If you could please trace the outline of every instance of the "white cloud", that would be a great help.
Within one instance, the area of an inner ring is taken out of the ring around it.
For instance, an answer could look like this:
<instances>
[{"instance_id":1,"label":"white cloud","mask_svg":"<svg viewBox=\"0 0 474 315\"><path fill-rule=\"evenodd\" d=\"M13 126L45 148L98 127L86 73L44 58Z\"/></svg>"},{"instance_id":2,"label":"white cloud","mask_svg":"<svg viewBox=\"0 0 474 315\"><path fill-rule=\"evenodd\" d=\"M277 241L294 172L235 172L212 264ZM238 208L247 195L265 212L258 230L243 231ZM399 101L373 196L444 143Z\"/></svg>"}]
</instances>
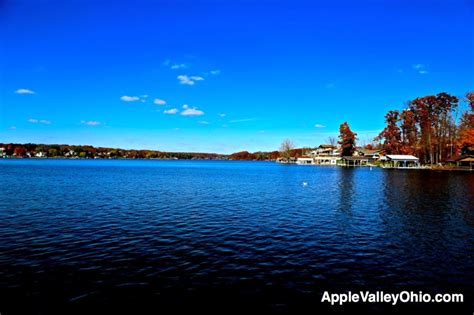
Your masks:
<instances>
[{"instance_id":1,"label":"white cloud","mask_svg":"<svg viewBox=\"0 0 474 315\"><path fill-rule=\"evenodd\" d=\"M415 64L412 66L414 70L415 70L420 74L426 74L428 73L427 68L427 66L423 64Z\"/></svg>"},{"instance_id":2,"label":"white cloud","mask_svg":"<svg viewBox=\"0 0 474 315\"><path fill-rule=\"evenodd\" d=\"M209 122L207 121L198 121L198 124L203 125L209 125Z\"/></svg>"},{"instance_id":3,"label":"white cloud","mask_svg":"<svg viewBox=\"0 0 474 315\"><path fill-rule=\"evenodd\" d=\"M210 73L212 75L218 75L222 72L218 69L214 70L211 70Z\"/></svg>"},{"instance_id":4,"label":"white cloud","mask_svg":"<svg viewBox=\"0 0 474 315\"><path fill-rule=\"evenodd\" d=\"M101 125L101 123L97 121L86 121L82 120L81 123L81 124L91 126L97 126Z\"/></svg>"},{"instance_id":5,"label":"white cloud","mask_svg":"<svg viewBox=\"0 0 474 315\"><path fill-rule=\"evenodd\" d=\"M187 85L194 85L196 81L203 81L204 79L203 77L199 76L198 76L179 75L178 74L177 79L178 79L180 84Z\"/></svg>"},{"instance_id":6,"label":"white cloud","mask_svg":"<svg viewBox=\"0 0 474 315\"><path fill-rule=\"evenodd\" d=\"M181 107L184 109L188 109L189 107L189 105L187 104L185 104Z\"/></svg>"},{"instance_id":7,"label":"white cloud","mask_svg":"<svg viewBox=\"0 0 474 315\"><path fill-rule=\"evenodd\" d=\"M169 68L174 70L186 68L187 66L188 65L184 64L180 63L182 64L174 64L170 66L171 67Z\"/></svg>"},{"instance_id":8,"label":"white cloud","mask_svg":"<svg viewBox=\"0 0 474 315\"><path fill-rule=\"evenodd\" d=\"M163 113L166 114L176 114L178 111L178 109L174 108L166 110L164 110Z\"/></svg>"},{"instance_id":9,"label":"white cloud","mask_svg":"<svg viewBox=\"0 0 474 315\"><path fill-rule=\"evenodd\" d=\"M166 103L166 101L158 98L157 97L154 101L154 104L159 105L165 105Z\"/></svg>"},{"instance_id":10,"label":"white cloud","mask_svg":"<svg viewBox=\"0 0 474 315\"><path fill-rule=\"evenodd\" d=\"M193 85L196 83L186 75L178 75L177 78L178 79L180 84L187 85Z\"/></svg>"},{"instance_id":11,"label":"white cloud","mask_svg":"<svg viewBox=\"0 0 474 315\"><path fill-rule=\"evenodd\" d=\"M313 127L318 128L324 128L327 126L320 124L315 124L315 126Z\"/></svg>"},{"instance_id":12,"label":"white cloud","mask_svg":"<svg viewBox=\"0 0 474 315\"><path fill-rule=\"evenodd\" d=\"M30 123L38 124L36 123L48 124L48 125L52 123L48 120L43 119L39 120L37 119L31 118L27 120Z\"/></svg>"},{"instance_id":13,"label":"white cloud","mask_svg":"<svg viewBox=\"0 0 474 315\"><path fill-rule=\"evenodd\" d=\"M181 115L184 116L200 116L204 115L204 112L195 108L187 108L181 112ZM184 109L184 106L183 107Z\"/></svg>"},{"instance_id":14,"label":"white cloud","mask_svg":"<svg viewBox=\"0 0 474 315\"><path fill-rule=\"evenodd\" d=\"M225 113L219 113L219 115L218 113L219 117L223 118L227 116L226 115Z\"/></svg>"},{"instance_id":15,"label":"white cloud","mask_svg":"<svg viewBox=\"0 0 474 315\"><path fill-rule=\"evenodd\" d=\"M203 77L199 76L191 76L190 79L194 81L203 81L204 79Z\"/></svg>"},{"instance_id":16,"label":"white cloud","mask_svg":"<svg viewBox=\"0 0 474 315\"><path fill-rule=\"evenodd\" d=\"M18 89L14 92L17 94L35 94L35 92L29 89Z\"/></svg>"},{"instance_id":17,"label":"white cloud","mask_svg":"<svg viewBox=\"0 0 474 315\"><path fill-rule=\"evenodd\" d=\"M141 99L137 96L125 96L127 95L120 97L121 100L125 102L131 102L138 101Z\"/></svg>"},{"instance_id":18,"label":"white cloud","mask_svg":"<svg viewBox=\"0 0 474 315\"><path fill-rule=\"evenodd\" d=\"M180 63L172 62L172 61L168 59L163 62L163 65L173 70L176 70L188 68L188 65L184 63Z\"/></svg>"}]
</instances>

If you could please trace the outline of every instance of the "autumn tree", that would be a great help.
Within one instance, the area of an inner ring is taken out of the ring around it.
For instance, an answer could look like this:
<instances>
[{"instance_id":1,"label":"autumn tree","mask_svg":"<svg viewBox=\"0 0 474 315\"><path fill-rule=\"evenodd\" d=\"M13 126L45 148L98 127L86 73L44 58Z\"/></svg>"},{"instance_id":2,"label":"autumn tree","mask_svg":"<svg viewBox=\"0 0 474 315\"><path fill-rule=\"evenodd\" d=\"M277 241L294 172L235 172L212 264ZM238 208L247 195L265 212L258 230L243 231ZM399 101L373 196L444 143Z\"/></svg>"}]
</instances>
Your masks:
<instances>
[{"instance_id":1,"label":"autumn tree","mask_svg":"<svg viewBox=\"0 0 474 315\"><path fill-rule=\"evenodd\" d=\"M289 139L285 139L282 143L280 147L280 156L284 157L285 158L290 158L292 155L294 148L294 143Z\"/></svg>"},{"instance_id":2,"label":"autumn tree","mask_svg":"<svg viewBox=\"0 0 474 315\"><path fill-rule=\"evenodd\" d=\"M250 160L254 159L254 156L250 153L247 151L242 151L234 153L229 156L229 159L234 160Z\"/></svg>"},{"instance_id":3,"label":"autumn tree","mask_svg":"<svg viewBox=\"0 0 474 315\"><path fill-rule=\"evenodd\" d=\"M15 156L22 157L26 155L27 151L25 147L21 145L17 145L16 147L15 145L14 154Z\"/></svg>"},{"instance_id":4,"label":"autumn tree","mask_svg":"<svg viewBox=\"0 0 474 315\"><path fill-rule=\"evenodd\" d=\"M355 150L357 135L356 133L352 132L347 122L345 122L340 125L339 132L340 132L338 144L341 146L342 153L340 154L343 156L352 156Z\"/></svg>"},{"instance_id":5,"label":"autumn tree","mask_svg":"<svg viewBox=\"0 0 474 315\"><path fill-rule=\"evenodd\" d=\"M375 140L384 140L383 147L386 153L399 154L414 154L418 156L423 163L439 163L448 160L455 152L455 141L457 129L453 113L456 109L460 100L456 97L443 92L436 95L431 95L420 97L408 102L408 107L400 113L397 111L389 111L385 117L387 125Z\"/></svg>"},{"instance_id":6,"label":"autumn tree","mask_svg":"<svg viewBox=\"0 0 474 315\"><path fill-rule=\"evenodd\" d=\"M449 155L447 152L452 150L448 146L453 144L455 132L455 124L451 113L457 108L458 102L458 98L443 92L436 95L421 97L409 102L409 108L414 114L420 130L420 153L422 160L426 163L438 163L446 159Z\"/></svg>"},{"instance_id":7,"label":"autumn tree","mask_svg":"<svg viewBox=\"0 0 474 315\"><path fill-rule=\"evenodd\" d=\"M278 151L273 151L268 154L268 158L272 160L275 160L280 157L280 152Z\"/></svg>"},{"instance_id":8,"label":"autumn tree","mask_svg":"<svg viewBox=\"0 0 474 315\"><path fill-rule=\"evenodd\" d=\"M418 147L418 133L417 122L416 117L414 112L408 109L404 109L400 114L400 123L401 137L402 145L401 150L403 154L414 154Z\"/></svg>"},{"instance_id":9,"label":"autumn tree","mask_svg":"<svg viewBox=\"0 0 474 315\"><path fill-rule=\"evenodd\" d=\"M414 114L420 130L420 151L418 152L421 160L425 162L429 162L432 163L434 158L432 141L433 135L432 127L433 123L433 110L435 106L436 98L435 96L426 96L424 97L417 98L409 102L409 108Z\"/></svg>"},{"instance_id":10,"label":"autumn tree","mask_svg":"<svg viewBox=\"0 0 474 315\"><path fill-rule=\"evenodd\" d=\"M374 140L377 141L382 141L383 139L382 147L386 154L399 154L401 150L401 144L402 146L401 137L401 132L399 127L397 124L399 121L399 112L395 110L391 110L386 114L385 119L387 125L382 131Z\"/></svg>"},{"instance_id":11,"label":"autumn tree","mask_svg":"<svg viewBox=\"0 0 474 315\"><path fill-rule=\"evenodd\" d=\"M461 120L459 126L459 137L457 142L461 150L461 154L474 154L474 92L468 92L466 95L466 100L469 106L469 109L465 111L462 115Z\"/></svg>"},{"instance_id":12,"label":"autumn tree","mask_svg":"<svg viewBox=\"0 0 474 315\"><path fill-rule=\"evenodd\" d=\"M452 113L457 107L459 101L457 97L448 94L448 93L443 92L436 95L437 102L434 111L434 123L433 127L434 131L434 144L435 164L446 160L453 155L453 150L454 140L456 133L456 125Z\"/></svg>"}]
</instances>

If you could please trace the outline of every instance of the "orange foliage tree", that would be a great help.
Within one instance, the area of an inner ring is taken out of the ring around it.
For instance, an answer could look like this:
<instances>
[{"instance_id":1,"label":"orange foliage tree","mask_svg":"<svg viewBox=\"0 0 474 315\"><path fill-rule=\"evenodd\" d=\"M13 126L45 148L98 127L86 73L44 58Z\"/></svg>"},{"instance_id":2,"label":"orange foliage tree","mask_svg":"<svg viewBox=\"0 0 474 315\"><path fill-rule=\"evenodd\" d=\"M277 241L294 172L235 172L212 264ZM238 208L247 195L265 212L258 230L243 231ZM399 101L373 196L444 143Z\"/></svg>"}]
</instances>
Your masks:
<instances>
[{"instance_id":1,"label":"orange foliage tree","mask_svg":"<svg viewBox=\"0 0 474 315\"><path fill-rule=\"evenodd\" d=\"M468 92L466 95L466 99L469 105L469 109L463 113L460 123L459 130L459 136L457 142L461 150L461 154L474 154L474 92Z\"/></svg>"}]
</instances>

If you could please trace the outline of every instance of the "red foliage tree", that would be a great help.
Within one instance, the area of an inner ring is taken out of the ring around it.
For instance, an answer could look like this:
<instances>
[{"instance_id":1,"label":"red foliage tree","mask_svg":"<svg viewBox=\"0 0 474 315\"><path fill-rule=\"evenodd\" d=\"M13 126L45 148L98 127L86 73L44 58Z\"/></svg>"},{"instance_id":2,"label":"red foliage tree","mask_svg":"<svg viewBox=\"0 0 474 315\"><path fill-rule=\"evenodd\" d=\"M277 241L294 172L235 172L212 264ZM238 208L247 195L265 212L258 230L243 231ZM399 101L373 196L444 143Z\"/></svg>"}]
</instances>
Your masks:
<instances>
[{"instance_id":1,"label":"red foliage tree","mask_svg":"<svg viewBox=\"0 0 474 315\"><path fill-rule=\"evenodd\" d=\"M234 160L251 160L255 159L255 156L247 151L240 151L242 152L237 152L230 155L229 158L229 159Z\"/></svg>"},{"instance_id":2,"label":"red foliage tree","mask_svg":"<svg viewBox=\"0 0 474 315\"><path fill-rule=\"evenodd\" d=\"M397 124L399 121L399 112L395 110L391 110L386 114L385 118L387 125L382 131L374 140L377 141L384 140L382 147L386 154L397 154L401 153L401 148L402 144L401 139L401 133L400 129Z\"/></svg>"},{"instance_id":3,"label":"red foliage tree","mask_svg":"<svg viewBox=\"0 0 474 315\"><path fill-rule=\"evenodd\" d=\"M14 155L18 157L22 157L26 155L27 151L25 147L21 145L16 145L14 151Z\"/></svg>"},{"instance_id":4,"label":"red foliage tree","mask_svg":"<svg viewBox=\"0 0 474 315\"><path fill-rule=\"evenodd\" d=\"M414 99L408 103L408 108L399 113L396 111L391 111L385 116L387 125L384 129L378 136L376 140L384 139L383 147L387 153L414 154L418 156L423 163L437 163L448 160L455 152L455 147L456 125L452 115L458 104L458 98L443 92L436 95L431 95Z\"/></svg>"},{"instance_id":5,"label":"red foliage tree","mask_svg":"<svg viewBox=\"0 0 474 315\"><path fill-rule=\"evenodd\" d=\"M341 146L341 155L344 156L352 156L355 150L357 135L356 133L352 132L347 122L345 122L340 125L339 132L340 132L338 144Z\"/></svg>"},{"instance_id":6,"label":"red foliage tree","mask_svg":"<svg viewBox=\"0 0 474 315\"><path fill-rule=\"evenodd\" d=\"M416 117L414 112L410 110L406 109L400 113L400 118L401 126L400 124L402 142L402 146L401 151L405 154L414 154L417 149L418 142L418 131L416 123Z\"/></svg>"}]
</instances>

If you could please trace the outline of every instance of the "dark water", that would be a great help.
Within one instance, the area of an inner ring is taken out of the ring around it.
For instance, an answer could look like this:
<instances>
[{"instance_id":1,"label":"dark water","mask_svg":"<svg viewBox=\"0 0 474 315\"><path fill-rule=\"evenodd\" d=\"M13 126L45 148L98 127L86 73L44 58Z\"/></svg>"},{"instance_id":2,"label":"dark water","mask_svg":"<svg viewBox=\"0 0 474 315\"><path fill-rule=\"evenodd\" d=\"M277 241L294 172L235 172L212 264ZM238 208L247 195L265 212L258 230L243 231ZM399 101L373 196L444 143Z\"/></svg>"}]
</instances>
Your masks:
<instances>
[{"instance_id":1,"label":"dark water","mask_svg":"<svg viewBox=\"0 0 474 315\"><path fill-rule=\"evenodd\" d=\"M412 290L430 293L445 292L465 293L465 303L450 306L472 315L474 308L474 173L387 170L362 168L352 169L306 166L289 166L265 162L166 161L19 160L0 160L1 187L0 204L0 314L90 313L94 310L138 310L155 314L165 310L219 310L225 313L234 310L259 310L271 312L299 311L315 314L318 310L343 312L347 307L332 307L321 303L322 293L364 290L393 292ZM366 307L370 310L398 311L408 307L374 304ZM409 306L422 311L434 309L432 304L418 304Z\"/></svg>"}]
</instances>

